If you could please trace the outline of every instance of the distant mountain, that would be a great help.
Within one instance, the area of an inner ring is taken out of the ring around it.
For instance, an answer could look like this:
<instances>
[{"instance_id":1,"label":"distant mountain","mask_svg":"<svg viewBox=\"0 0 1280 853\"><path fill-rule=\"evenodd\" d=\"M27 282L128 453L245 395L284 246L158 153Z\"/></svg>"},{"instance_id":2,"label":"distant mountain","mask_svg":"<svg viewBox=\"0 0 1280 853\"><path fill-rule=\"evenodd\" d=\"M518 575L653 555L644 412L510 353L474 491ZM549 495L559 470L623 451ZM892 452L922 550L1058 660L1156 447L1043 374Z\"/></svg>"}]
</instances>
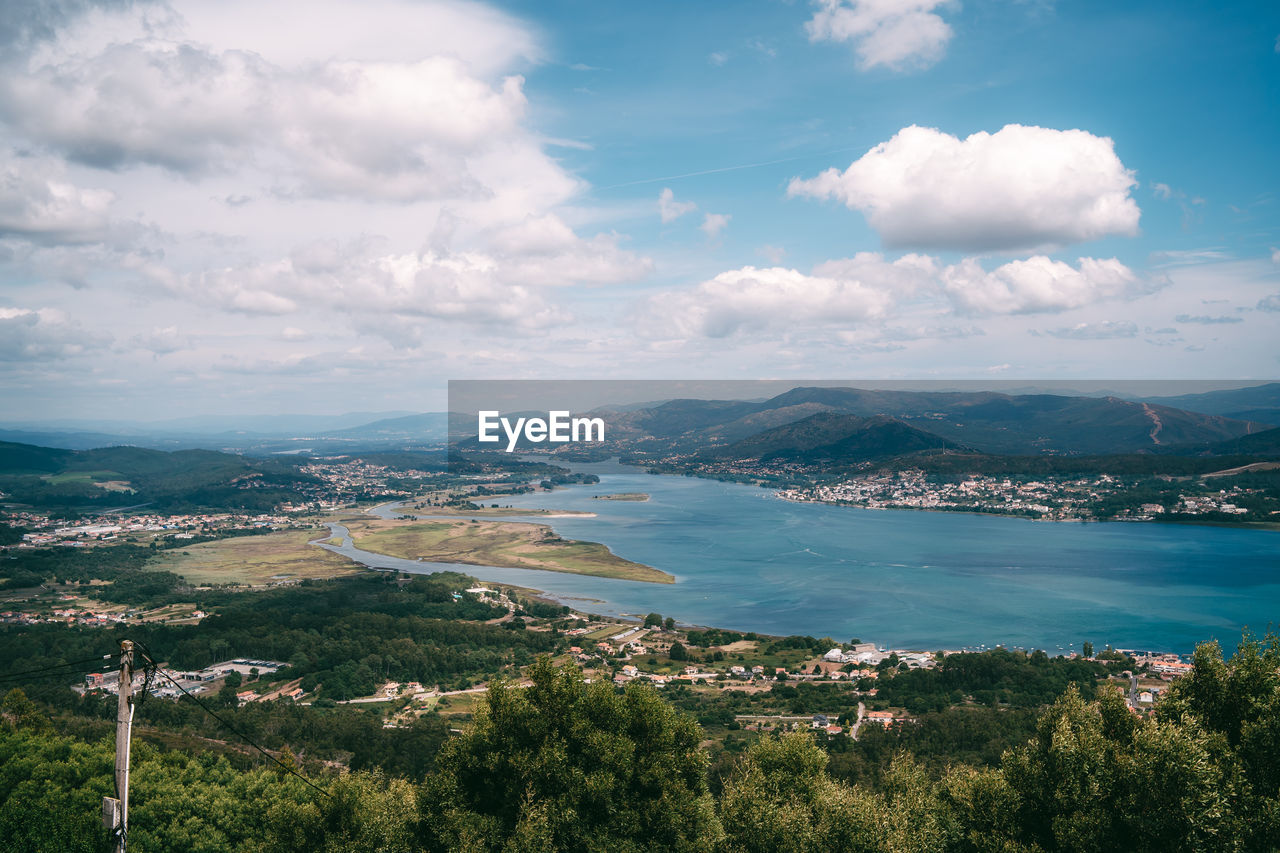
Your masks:
<instances>
[{"instance_id":1,"label":"distant mountain","mask_svg":"<svg viewBox=\"0 0 1280 853\"><path fill-rule=\"evenodd\" d=\"M1243 388L1157 398L1145 398L1144 402L1190 411L1258 422L1270 425L1280 425L1280 383L1273 382Z\"/></svg>"},{"instance_id":2,"label":"distant mountain","mask_svg":"<svg viewBox=\"0 0 1280 853\"><path fill-rule=\"evenodd\" d=\"M1226 441L1205 445L1192 445L1174 449L1183 452L1217 456L1238 455L1269 456L1280 457L1280 428L1275 428Z\"/></svg>"},{"instance_id":3,"label":"distant mountain","mask_svg":"<svg viewBox=\"0 0 1280 853\"><path fill-rule=\"evenodd\" d=\"M922 451L955 450L971 450L942 437L911 426L897 419L883 415L868 417L820 411L801 420L775 427L727 446L706 451L706 457L730 459L757 459L763 462L816 462L849 463L908 455Z\"/></svg>"},{"instance_id":4,"label":"distant mountain","mask_svg":"<svg viewBox=\"0 0 1280 853\"><path fill-rule=\"evenodd\" d=\"M68 462L75 455L71 451L4 441L0 441L0 474L51 474L63 470Z\"/></svg>"},{"instance_id":5,"label":"distant mountain","mask_svg":"<svg viewBox=\"0 0 1280 853\"><path fill-rule=\"evenodd\" d=\"M763 402L676 400L654 408L609 416L610 436L635 441L646 438L657 440L644 443L644 450L672 449L690 452L711 443L730 443L749 437L753 433L803 419L822 411L866 417L885 415L952 442L990 453L1023 454L1055 453L1102 454L1148 451L1190 443L1206 444L1240 437L1264 428L1259 424L1112 397L1081 397L1039 394L1012 395L994 392L924 392L800 386Z\"/></svg>"},{"instance_id":6,"label":"distant mountain","mask_svg":"<svg viewBox=\"0 0 1280 853\"><path fill-rule=\"evenodd\" d=\"M318 483L314 477L302 473L293 465L277 459L257 459L207 450L184 450L171 452L128 446L76 451L0 442L0 488L12 501L40 506L104 508L147 503L159 508L190 507L269 509L281 502L301 499L303 487Z\"/></svg>"},{"instance_id":7,"label":"distant mountain","mask_svg":"<svg viewBox=\"0 0 1280 853\"><path fill-rule=\"evenodd\" d=\"M30 445L48 448L57 448L73 450L85 450L99 447L147 441L136 436L99 432L68 431L64 432L53 429L30 428L32 429L0 429L0 442Z\"/></svg>"},{"instance_id":8,"label":"distant mountain","mask_svg":"<svg viewBox=\"0 0 1280 853\"><path fill-rule=\"evenodd\" d=\"M168 450L215 447L219 449L263 455L310 450L317 452L341 452L366 446L380 447L390 443L441 443L444 439L444 414L356 413L333 415L307 415L219 416L182 418L156 422L102 421L60 421L9 423L0 428L0 440L49 447L84 450L116 445L129 445Z\"/></svg>"},{"instance_id":9,"label":"distant mountain","mask_svg":"<svg viewBox=\"0 0 1280 853\"><path fill-rule=\"evenodd\" d=\"M320 433L320 437L328 438L377 440L381 441L398 440L442 442L448 438L449 415L442 413L411 414L360 424L344 429L330 430Z\"/></svg>"}]
</instances>

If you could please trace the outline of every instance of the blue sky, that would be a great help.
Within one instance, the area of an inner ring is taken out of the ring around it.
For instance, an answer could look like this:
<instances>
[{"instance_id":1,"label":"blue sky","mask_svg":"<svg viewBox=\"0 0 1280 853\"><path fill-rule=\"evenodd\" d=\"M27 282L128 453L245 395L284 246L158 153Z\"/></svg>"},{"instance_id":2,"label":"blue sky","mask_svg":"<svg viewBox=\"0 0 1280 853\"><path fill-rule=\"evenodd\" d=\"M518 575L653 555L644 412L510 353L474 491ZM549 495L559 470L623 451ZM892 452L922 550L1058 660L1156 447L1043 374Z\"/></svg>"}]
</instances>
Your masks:
<instances>
[{"instance_id":1,"label":"blue sky","mask_svg":"<svg viewBox=\"0 0 1280 853\"><path fill-rule=\"evenodd\" d=\"M1080 3L908 0L656 3L529 2L486 4L431 0L93 3L20 3L0 32L0 387L9 420L440 408L447 378L1276 378L1280 369L1280 6L1263 3Z\"/></svg>"}]
</instances>

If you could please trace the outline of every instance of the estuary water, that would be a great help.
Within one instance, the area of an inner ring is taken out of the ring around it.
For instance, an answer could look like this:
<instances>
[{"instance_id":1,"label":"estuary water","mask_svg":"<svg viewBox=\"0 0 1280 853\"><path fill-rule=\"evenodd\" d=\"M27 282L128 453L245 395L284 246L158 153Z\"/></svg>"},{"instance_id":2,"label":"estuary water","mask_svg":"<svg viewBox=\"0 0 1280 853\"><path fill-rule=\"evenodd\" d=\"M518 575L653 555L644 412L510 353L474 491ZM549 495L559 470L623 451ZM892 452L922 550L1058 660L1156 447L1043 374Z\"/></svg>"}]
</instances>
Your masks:
<instances>
[{"instance_id":1,"label":"estuary water","mask_svg":"<svg viewBox=\"0 0 1280 853\"><path fill-rule=\"evenodd\" d=\"M1171 524L1042 522L977 514L866 509L786 502L765 489L693 478L652 475L614 463L572 466L600 475L601 483L501 499L502 505L593 512L597 517L528 518L551 526L564 537L605 543L615 554L675 574L676 584L650 584L548 572L415 562L362 552L348 542L334 550L372 566L418 572L454 569L487 580L536 588L582 611L613 615L658 612L684 623L774 634L805 634L866 641L897 648L948 649L1002 645L1068 651L1087 639L1096 645L1187 653L1199 642L1215 638L1232 649L1246 627L1260 633L1280 622L1280 532ZM651 496L644 502L597 500L592 496L640 491Z\"/></svg>"}]
</instances>

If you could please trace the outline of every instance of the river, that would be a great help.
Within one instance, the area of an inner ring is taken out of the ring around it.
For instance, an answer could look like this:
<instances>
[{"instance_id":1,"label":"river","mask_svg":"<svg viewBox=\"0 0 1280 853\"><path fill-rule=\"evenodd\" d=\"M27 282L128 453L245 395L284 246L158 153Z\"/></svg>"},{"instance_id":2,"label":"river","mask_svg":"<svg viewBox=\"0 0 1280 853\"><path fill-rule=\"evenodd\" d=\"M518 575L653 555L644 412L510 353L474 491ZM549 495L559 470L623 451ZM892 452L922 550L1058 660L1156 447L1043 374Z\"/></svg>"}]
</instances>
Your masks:
<instances>
[{"instance_id":1,"label":"river","mask_svg":"<svg viewBox=\"0 0 1280 853\"><path fill-rule=\"evenodd\" d=\"M1042 522L978 514L865 509L787 502L765 489L693 478L652 475L614 463L572 466L601 476L601 483L502 499L504 506L591 511L596 517L527 518L553 527L561 536L604 543L620 556L675 574L675 585L650 584L548 572L410 561L359 551L339 525L333 529L347 539L342 547L323 546L373 567L425 573L450 568L485 580L536 588L582 611L613 615L658 612L684 623L767 633L857 638L896 648L974 648L997 645L1067 651L1088 640L1096 645L1188 653L1197 642L1215 638L1232 649L1246 626L1259 633L1280 620L1280 531L1147 523ZM593 495L647 492L645 502L593 500Z\"/></svg>"}]
</instances>

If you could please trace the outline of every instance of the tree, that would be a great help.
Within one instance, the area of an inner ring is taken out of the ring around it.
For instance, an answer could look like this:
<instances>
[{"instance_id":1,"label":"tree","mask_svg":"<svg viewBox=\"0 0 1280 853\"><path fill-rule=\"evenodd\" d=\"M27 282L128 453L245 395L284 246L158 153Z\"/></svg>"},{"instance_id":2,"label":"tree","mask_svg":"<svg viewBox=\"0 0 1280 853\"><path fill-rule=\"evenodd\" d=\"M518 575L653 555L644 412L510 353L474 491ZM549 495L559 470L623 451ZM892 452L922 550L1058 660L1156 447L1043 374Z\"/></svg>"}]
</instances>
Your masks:
<instances>
[{"instance_id":1,"label":"tree","mask_svg":"<svg viewBox=\"0 0 1280 853\"><path fill-rule=\"evenodd\" d=\"M677 640L672 645L668 653L669 658L674 661L684 661L688 660L688 653L684 645Z\"/></svg>"},{"instance_id":2,"label":"tree","mask_svg":"<svg viewBox=\"0 0 1280 853\"><path fill-rule=\"evenodd\" d=\"M1082 643L1082 656L1086 658L1092 658L1094 654L1094 647L1091 641L1086 641Z\"/></svg>"},{"instance_id":3,"label":"tree","mask_svg":"<svg viewBox=\"0 0 1280 853\"><path fill-rule=\"evenodd\" d=\"M1025 746L1005 754L999 778L971 772L951 781L949 795L969 839L982 839L987 849L1007 848L1052 851L1098 851L1118 849L1149 851L1242 849L1242 798L1245 793L1238 764L1222 739L1205 731L1192 719L1169 724L1134 717L1117 690L1105 690L1097 701L1086 702L1074 685L1039 719L1036 736Z\"/></svg>"},{"instance_id":4,"label":"tree","mask_svg":"<svg viewBox=\"0 0 1280 853\"><path fill-rule=\"evenodd\" d=\"M663 622L663 617L659 614L655 612L650 612L645 618L643 625L646 627L660 627Z\"/></svg>"},{"instance_id":5,"label":"tree","mask_svg":"<svg viewBox=\"0 0 1280 853\"><path fill-rule=\"evenodd\" d=\"M39 708L35 703L31 701L23 690L19 688L13 688L7 692L0 702L0 720L16 728L21 728L36 731L48 731L51 727L49 719Z\"/></svg>"},{"instance_id":6,"label":"tree","mask_svg":"<svg viewBox=\"0 0 1280 853\"><path fill-rule=\"evenodd\" d=\"M883 793L876 794L832 780L825 771L828 759L807 731L797 731L778 738L764 738L751 746L727 783L721 801L721 816L726 832L725 850L735 853L770 853L783 850L798 853L826 853L830 851L930 851L947 849L952 831L932 785L923 770L903 755L896 758L885 778Z\"/></svg>"},{"instance_id":7,"label":"tree","mask_svg":"<svg viewBox=\"0 0 1280 853\"><path fill-rule=\"evenodd\" d=\"M673 617L667 617L663 623L665 629L669 631L674 630L675 626L675 621Z\"/></svg>"},{"instance_id":8,"label":"tree","mask_svg":"<svg viewBox=\"0 0 1280 853\"><path fill-rule=\"evenodd\" d=\"M703 734L697 724L665 703L649 685L633 681L622 694L606 683L584 684L580 670L572 666L557 668L544 656L528 670L532 685L525 690L505 683L492 684L472 730L446 743L437 760L437 772L423 785L419 841L429 850L649 850L696 851L713 849L722 834L704 778L707 758L698 746Z\"/></svg>"}]
</instances>

